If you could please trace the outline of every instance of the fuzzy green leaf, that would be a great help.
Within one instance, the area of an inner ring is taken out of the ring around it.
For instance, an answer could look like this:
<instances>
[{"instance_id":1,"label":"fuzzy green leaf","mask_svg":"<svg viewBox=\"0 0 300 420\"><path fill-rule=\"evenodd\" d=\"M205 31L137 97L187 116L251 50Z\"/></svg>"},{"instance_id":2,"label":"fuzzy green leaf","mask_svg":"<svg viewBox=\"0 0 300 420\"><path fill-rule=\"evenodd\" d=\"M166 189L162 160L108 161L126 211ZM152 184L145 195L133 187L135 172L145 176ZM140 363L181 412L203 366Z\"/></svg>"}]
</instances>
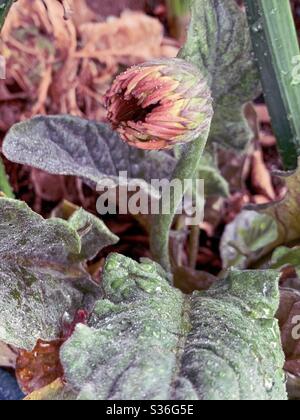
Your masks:
<instances>
[{"instance_id":1,"label":"fuzzy green leaf","mask_svg":"<svg viewBox=\"0 0 300 420\"><path fill-rule=\"evenodd\" d=\"M107 399L129 399L144 400L151 399L251 400L285 400L286 396L283 370L284 358L281 350L278 324L273 318L279 304L278 275L275 271L238 272L233 270L226 279L216 284L207 292L187 296L170 286L166 275L158 265L148 260L139 264L121 255L113 254L108 258L104 274L103 285L106 299L98 301L87 325L78 325L73 335L62 348L61 356L68 388L78 393L78 399L102 400Z\"/></svg>"},{"instance_id":2,"label":"fuzzy green leaf","mask_svg":"<svg viewBox=\"0 0 300 420\"><path fill-rule=\"evenodd\" d=\"M104 248L108 246L116 244L118 242L119 238L112 233L100 219L89 213L83 209L79 209L71 217L68 222L73 229L78 232L81 238L81 251L79 255L79 260L91 260Z\"/></svg>"},{"instance_id":3,"label":"fuzzy green leaf","mask_svg":"<svg viewBox=\"0 0 300 420\"><path fill-rule=\"evenodd\" d=\"M259 92L259 76L252 55L252 49L249 31L245 14L241 11L234 0L194 0L192 6L192 17L186 44L182 50L180 56L197 65L208 80L210 84L214 101L214 116L210 136L210 140L239 150L243 149L251 137L251 133L243 113L243 105L256 97Z\"/></svg>"},{"instance_id":4,"label":"fuzzy green leaf","mask_svg":"<svg viewBox=\"0 0 300 420\"><path fill-rule=\"evenodd\" d=\"M40 216L32 211L26 204L15 200L0 198L0 340L14 346L31 350L39 338L48 341L56 339L60 336L63 316L68 315L70 319L79 308L90 308L96 296L99 296L99 290L81 264L87 256L94 255L97 246L100 249L109 243L106 231L101 244L100 231L98 230L97 242L90 248L89 241L85 241L86 235L81 236L74 228L74 220L79 218L89 220L90 226L90 233L100 228L98 222L91 216L87 216L82 211L74 217L71 224L60 219L45 220ZM111 243L115 242L114 236Z\"/></svg>"},{"instance_id":5,"label":"fuzzy green leaf","mask_svg":"<svg viewBox=\"0 0 300 420\"><path fill-rule=\"evenodd\" d=\"M53 174L70 175L81 177L94 187L104 179L110 179L118 186L120 172L128 171L128 179L138 179L146 181L144 187L146 192L150 192L147 182L151 183L151 179L161 179L170 177L177 161L165 152L146 152L129 146L122 141L117 133L113 132L107 124L91 122L77 117L67 116L54 116L46 117L42 116L17 124L9 131L4 142L3 151L6 157L12 161L32 166ZM126 183L126 178L122 178L121 183Z\"/></svg>"}]
</instances>

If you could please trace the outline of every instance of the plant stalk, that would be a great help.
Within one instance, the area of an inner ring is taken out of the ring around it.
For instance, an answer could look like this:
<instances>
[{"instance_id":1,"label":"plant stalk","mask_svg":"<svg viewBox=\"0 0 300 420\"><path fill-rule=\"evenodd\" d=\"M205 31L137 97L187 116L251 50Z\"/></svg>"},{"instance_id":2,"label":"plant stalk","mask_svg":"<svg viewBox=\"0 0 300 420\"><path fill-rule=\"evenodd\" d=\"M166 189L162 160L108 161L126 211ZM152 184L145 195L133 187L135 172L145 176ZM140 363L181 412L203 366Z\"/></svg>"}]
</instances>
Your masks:
<instances>
[{"instance_id":1,"label":"plant stalk","mask_svg":"<svg viewBox=\"0 0 300 420\"><path fill-rule=\"evenodd\" d=\"M177 210L182 201L183 197L182 192L175 188L171 190L171 205L170 203L171 211L167 214L160 214L153 217L150 241L152 254L155 260L162 265L164 269L170 272L172 268L171 266L169 248L169 236L173 221ZM210 129L210 125L204 134L196 140L187 145L176 167L171 179L181 181L181 185L185 185L185 180L195 179L194 177L206 144ZM161 197L161 209L164 197Z\"/></svg>"},{"instance_id":2,"label":"plant stalk","mask_svg":"<svg viewBox=\"0 0 300 420\"><path fill-rule=\"evenodd\" d=\"M14 194L7 177L4 165L2 160L0 156L0 191L4 193L7 197L12 198L14 198ZM15 0L0 0L0 31L1 31L10 8Z\"/></svg>"},{"instance_id":3,"label":"plant stalk","mask_svg":"<svg viewBox=\"0 0 300 420\"><path fill-rule=\"evenodd\" d=\"M276 137L285 170L296 169L300 150L300 53L297 35L289 0L245 0L247 13L255 56L259 69L266 101L272 121L273 130Z\"/></svg>"}]
</instances>

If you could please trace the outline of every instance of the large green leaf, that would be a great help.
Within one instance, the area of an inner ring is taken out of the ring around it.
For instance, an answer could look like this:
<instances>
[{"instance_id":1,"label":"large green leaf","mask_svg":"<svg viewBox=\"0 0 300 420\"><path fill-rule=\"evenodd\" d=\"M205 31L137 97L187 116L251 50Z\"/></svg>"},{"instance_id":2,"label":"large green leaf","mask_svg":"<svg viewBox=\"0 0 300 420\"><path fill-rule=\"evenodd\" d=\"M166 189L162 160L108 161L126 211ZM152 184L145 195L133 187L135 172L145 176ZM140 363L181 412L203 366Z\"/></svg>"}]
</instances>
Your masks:
<instances>
[{"instance_id":1,"label":"large green leaf","mask_svg":"<svg viewBox=\"0 0 300 420\"><path fill-rule=\"evenodd\" d=\"M192 4L192 17L186 44L180 54L183 58L196 64L207 78L210 84L214 101L214 115L210 137L211 141L242 150L251 137L251 133L243 114L243 105L256 97L259 91L259 76L253 59L251 41L246 17L242 10L237 6L235 0L194 0Z\"/></svg>"},{"instance_id":2,"label":"large green leaf","mask_svg":"<svg viewBox=\"0 0 300 420\"><path fill-rule=\"evenodd\" d=\"M60 336L63 317L68 316L71 320L77 309L82 308L90 309L95 297L99 295L99 288L93 282L81 263L85 260L87 255L93 255L97 246L99 252L102 247L116 242L117 238L111 234L109 240L107 231L94 216L84 216L83 210L73 217L89 220L85 225L85 230L77 232L69 223L60 219L45 220L34 212L24 203L15 200L0 198L0 340L14 346L31 350L38 339L50 341L56 339ZM88 241L84 240L93 231L98 231L98 237L92 248L88 248ZM104 233L102 241L101 229Z\"/></svg>"},{"instance_id":3,"label":"large green leaf","mask_svg":"<svg viewBox=\"0 0 300 420\"><path fill-rule=\"evenodd\" d=\"M127 178L118 179L121 172L127 171L128 179L137 179L145 181L144 189L155 194L154 189L150 190L148 184L153 179L162 179L170 177L177 161L168 154L163 152L148 152L131 147L126 144L120 139L119 135L111 130L107 124L92 122L77 117L67 116L54 116L46 117L40 116L14 126L7 135L3 147L3 152L7 158L15 162L29 165L53 174L70 175L81 177L94 187L100 182L108 178L114 181L116 185L126 183Z\"/></svg>"},{"instance_id":4,"label":"large green leaf","mask_svg":"<svg viewBox=\"0 0 300 420\"><path fill-rule=\"evenodd\" d=\"M171 287L165 274L159 266L146 259L139 264L121 255L113 254L108 258L104 273L103 286L106 299L98 301L87 325L77 325L75 332L62 348L61 356L68 388L77 392L78 399L157 399L248 400L286 400L285 382L283 372L284 357L281 349L278 322L273 318L279 304L278 275L275 271L231 271L226 279L216 284L207 292L184 295L178 290Z\"/></svg>"},{"instance_id":5,"label":"large green leaf","mask_svg":"<svg viewBox=\"0 0 300 420\"><path fill-rule=\"evenodd\" d=\"M5 21L5 19L8 13L10 8L15 0L0 0L0 32L2 28Z\"/></svg>"}]
</instances>

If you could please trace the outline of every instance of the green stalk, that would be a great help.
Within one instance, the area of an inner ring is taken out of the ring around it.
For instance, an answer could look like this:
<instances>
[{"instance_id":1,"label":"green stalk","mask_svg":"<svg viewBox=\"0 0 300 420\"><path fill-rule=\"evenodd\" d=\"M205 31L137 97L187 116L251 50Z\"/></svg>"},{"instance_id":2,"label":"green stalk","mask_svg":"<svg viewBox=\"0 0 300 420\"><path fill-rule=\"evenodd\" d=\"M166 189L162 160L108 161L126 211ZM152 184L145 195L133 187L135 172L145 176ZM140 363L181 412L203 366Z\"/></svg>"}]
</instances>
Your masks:
<instances>
[{"instance_id":1,"label":"green stalk","mask_svg":"<svg viewBox=\"0 0 300 420\"><path fill-rule=\"evenodd\" d=\"M274 133L277 139L279 149L285 169L292 170L297 167L298 156L300 156L300 53L297 36L289 0L245 0L248 18L254 51L258 64L267 105L271 116Z\"/></svg>"},{"instance_id":2,"label":"green stalk","mask_svg":"<svg viewBox=\"0 0 300 420\"><path fill-rule=\"evenodd\" d=\"M175 189L172 189L171 196L171 210L169 214L160 214L153 217L150 241L152 254L155 260L162 265L164 269L170 272L172 268L171 266L169 248L169 236L174 217L183 197L181 193ZM186 146L185 150L176 167L171 179L177 179L181 181L183 186L185 180L194 179L195 174L197 169L207 141L210 129L210 127L208 127L207 131L200 137Z\"/></svg>"},{"instance_id":3,"label":"green stalk","mask_svg":"<svg viewBox=\"0 0 300 420\"><path fill-rule=\"evenodd\" d=\"M10 198L14 198L14 194L12 189L10 185L6 174L4 165L1 158L0 159L0 191L2 191L6 196ZM0 0L0 32L2 28L6 17L12 4L13 4L14 0Z\"/></svg>"}]
</instances>

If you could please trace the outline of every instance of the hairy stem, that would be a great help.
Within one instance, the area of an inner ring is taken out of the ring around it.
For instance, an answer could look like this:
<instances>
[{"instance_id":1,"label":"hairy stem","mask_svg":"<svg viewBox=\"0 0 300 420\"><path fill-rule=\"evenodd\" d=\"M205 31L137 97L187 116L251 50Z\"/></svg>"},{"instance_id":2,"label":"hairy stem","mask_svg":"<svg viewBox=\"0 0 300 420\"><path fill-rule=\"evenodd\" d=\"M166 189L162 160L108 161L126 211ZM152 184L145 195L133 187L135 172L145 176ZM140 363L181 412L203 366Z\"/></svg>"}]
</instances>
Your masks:
<instances>
[{"instance_id":1,"label":"hairy stem","mask_svg":"<svg viewBox=\"0 0 300 420\"><path fill-rule=\"evenodd\" d=\"M297 36L289 0L245 0L253 47L260 73L266 101L271 115L273 129L275 133L285 169L295 169L297 165L297 159L300 153L300 54Z\"/></svg>"},{"instance_id":2,"label":"hairy stem","mask_svg":"<svg viewBox=\"0 0 300 420\"><path fill-rule=\"evenodd\" d=\"M160 214L153 217L150 239L152 254L156 261L160 263L166 271L171 271L171 266L169 252L169 235L176 212L182 200L183 196L182 192L185 193L184 189L173 188L171 189L170 212L167 214ZM176 180L180 181L182 186L186 183L183 181L194 179L195 174L205 147L209 134L210 128L209 126L205 133L195 141L188 144L185 149L176 167L171 180ZM163 208L163 201L164 197L161 197L161 208Z\"/></svg>"},{"instance_id":3,"label":"hairy stem","mask_svg":"<svg viewBox=\"0 0 300 420\"><path fill-rule=\"evenodd\" d=\"M4 193L7 197L12 198L14 198L14 195L6 174L4 165L0 156L0 191ZM10 8L15 0L0 0L0 32L4 24L5 20Z\"/></svg>"}]
</instances>

